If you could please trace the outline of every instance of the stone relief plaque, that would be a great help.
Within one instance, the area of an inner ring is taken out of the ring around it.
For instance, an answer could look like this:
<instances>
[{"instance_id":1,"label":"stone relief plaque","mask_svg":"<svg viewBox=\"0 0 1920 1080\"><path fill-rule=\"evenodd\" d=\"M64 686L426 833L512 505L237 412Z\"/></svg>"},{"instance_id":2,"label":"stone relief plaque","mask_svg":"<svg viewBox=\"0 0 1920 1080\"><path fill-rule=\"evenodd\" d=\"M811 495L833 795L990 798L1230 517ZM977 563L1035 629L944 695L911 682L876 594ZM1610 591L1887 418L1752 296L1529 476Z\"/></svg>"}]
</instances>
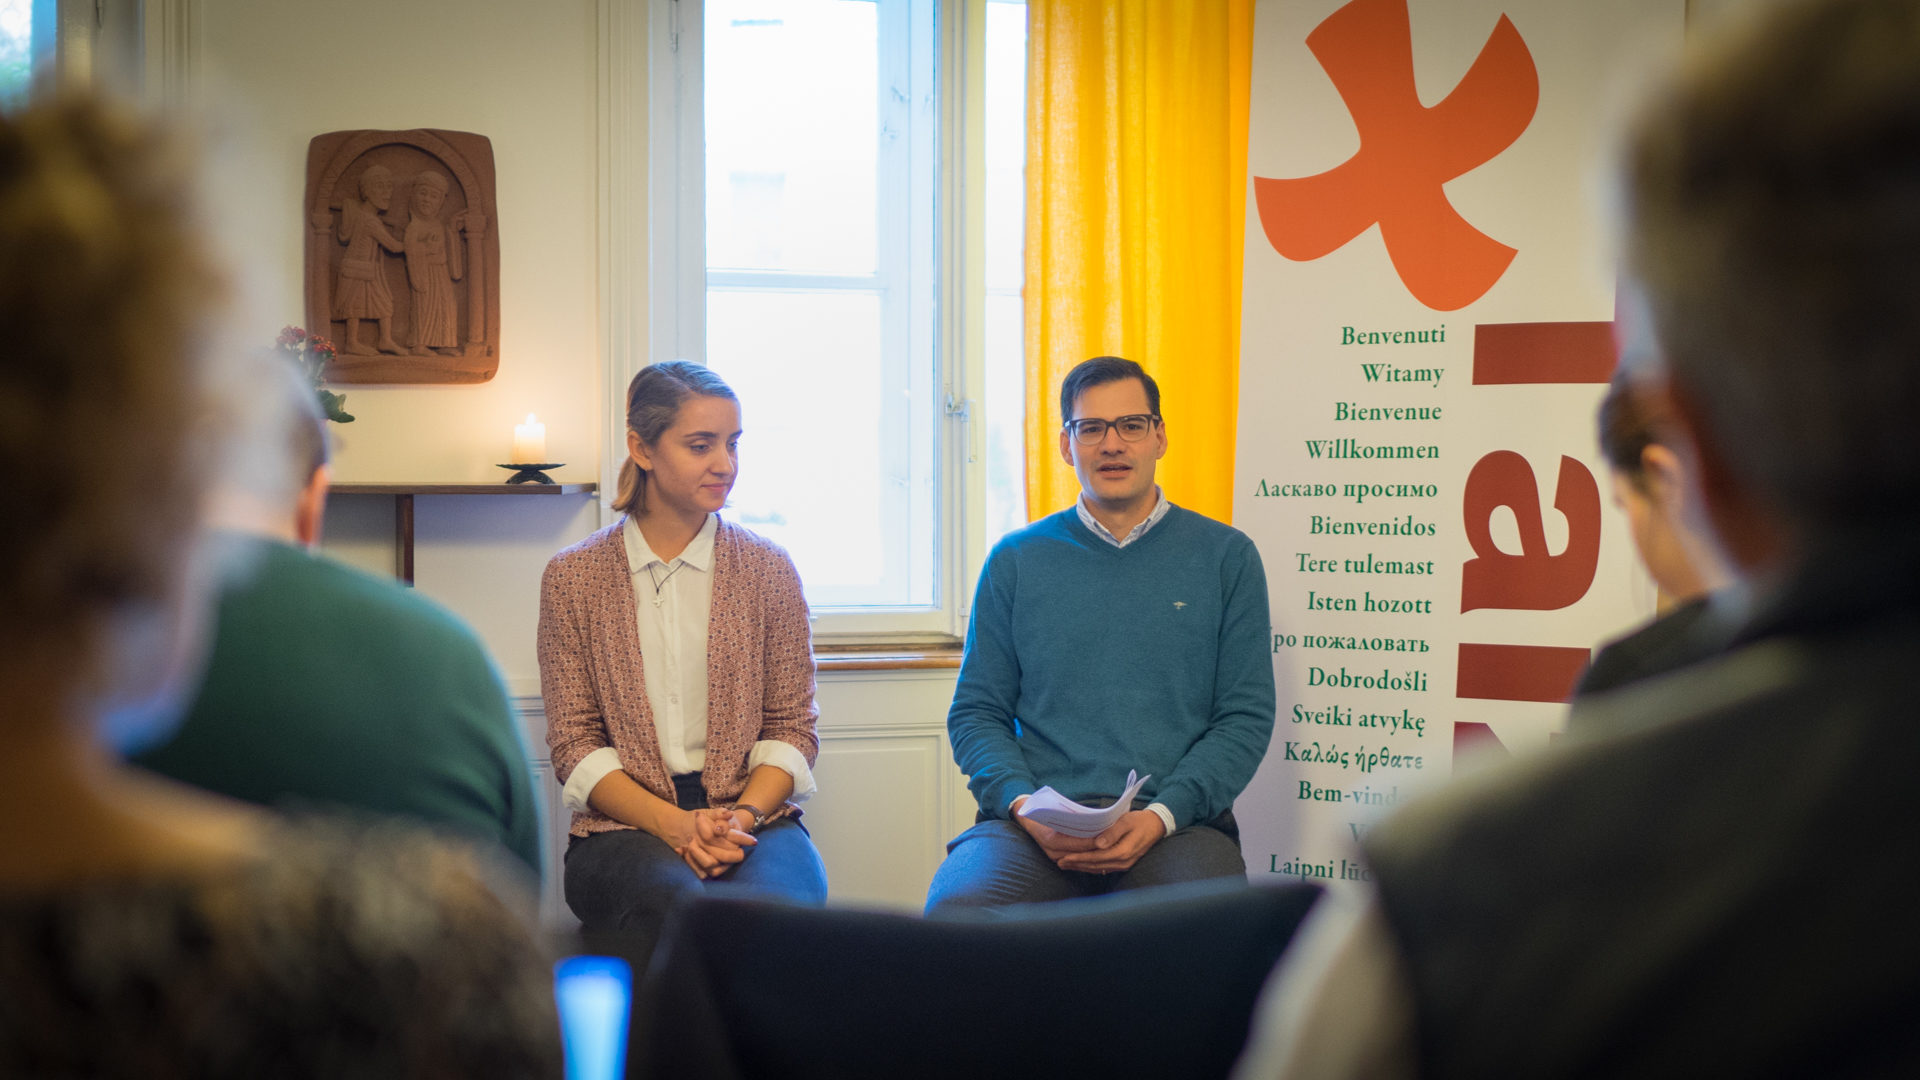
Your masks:
<instances>
[{"instance_id":1,"label":"stone relief plaque","mask_svg":"<svg viewBox=\"0 0 1920 1080\"><path fill-rule=\"evenodd\" d=\"M310 141L307 165L305 293L308 329L332 338L337 350L325 373L330 382L350 384L431 384L487 382L499 363L499 255L494 164L489 139L467 132L418 129L403 131L339 131L318 136Z\"/></svg>"}]
</instances>

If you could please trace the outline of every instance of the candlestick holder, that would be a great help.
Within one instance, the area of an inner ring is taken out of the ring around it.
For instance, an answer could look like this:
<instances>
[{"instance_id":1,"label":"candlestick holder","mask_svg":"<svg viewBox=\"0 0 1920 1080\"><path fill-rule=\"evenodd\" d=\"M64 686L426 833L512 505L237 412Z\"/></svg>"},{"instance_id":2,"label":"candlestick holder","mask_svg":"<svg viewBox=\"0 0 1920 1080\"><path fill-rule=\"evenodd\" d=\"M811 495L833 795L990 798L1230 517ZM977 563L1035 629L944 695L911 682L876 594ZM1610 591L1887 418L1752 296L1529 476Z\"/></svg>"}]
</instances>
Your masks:
<instances>
[{"instance_id":1,"label":"candlestick holder","mask_svg":"<svg viewBox=\"0 0 1920 1080\"><path fill-rule=\"evenodd\" d=\"M552 485L557 483L542 470L562 468L565 463L515 463L511 464L496 464L500 468L517 471L513 475L504 482L508 484L533 483Z\"/></svg>"}]
</instances>

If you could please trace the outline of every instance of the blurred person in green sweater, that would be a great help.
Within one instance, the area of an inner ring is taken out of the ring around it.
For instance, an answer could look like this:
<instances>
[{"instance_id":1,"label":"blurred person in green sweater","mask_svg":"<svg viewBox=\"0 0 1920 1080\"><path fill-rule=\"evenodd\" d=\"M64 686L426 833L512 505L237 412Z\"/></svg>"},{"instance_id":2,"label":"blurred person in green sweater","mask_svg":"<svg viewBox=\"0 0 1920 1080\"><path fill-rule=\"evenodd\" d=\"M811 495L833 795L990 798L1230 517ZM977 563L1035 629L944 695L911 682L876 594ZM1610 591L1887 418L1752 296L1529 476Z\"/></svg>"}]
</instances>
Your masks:
<instances>
[{"instance_id":1,"label":"blurred person in green sweater","mask_svg":"<svg viewBox=\"0 0 1920 1080\"><path fill-rule=\"evenodd\" d=\"M262 368L258 422L290 440L283 466L269 454L215 491L213 517L233 575L218 604L216 629L203 682L183 722L169 741L134 755L135 764L195 786L273 808L394 816L508 851L538 879L542 869L540 820L526 750L497 671L476 635L456 616L411 590L316 555L329 482L327 431L312 393L289 363Z\"/></svg>"}]
</instances>

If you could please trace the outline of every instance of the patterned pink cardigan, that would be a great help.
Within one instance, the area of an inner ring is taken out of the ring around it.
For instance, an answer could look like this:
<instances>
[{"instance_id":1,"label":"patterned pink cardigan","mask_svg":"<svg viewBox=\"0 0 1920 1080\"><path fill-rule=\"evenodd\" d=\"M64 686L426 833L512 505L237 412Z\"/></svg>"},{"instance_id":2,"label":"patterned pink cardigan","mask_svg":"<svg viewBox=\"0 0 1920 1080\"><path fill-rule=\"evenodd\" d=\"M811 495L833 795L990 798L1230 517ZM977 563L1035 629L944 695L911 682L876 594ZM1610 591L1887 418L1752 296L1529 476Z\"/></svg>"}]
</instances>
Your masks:
<instances>
[{"instance_id":1,"label":"patterned pink cardigan","mask_svg":"<svg viewBox=\"0 0 1920 1080\"><path fill-rule=\"evenodd\" d=\"M644 684L634 590L621 531L625 518L553 556L543 575L538 633L538 656L553 768L561 784L590 752L610 745L617 750L624 772L654 794L673 802L674 790L663 760ZM811 765L817 757L815 686L807 608L792 561L779 545L722 519L715 536L708 646L708 732L703 784L716 805L736 799L747 783L747 757L755 741L777 739L796 747ZM569 833L579 836L631 827L596 811L575 812Z\"/></svg>"}]
</instances>

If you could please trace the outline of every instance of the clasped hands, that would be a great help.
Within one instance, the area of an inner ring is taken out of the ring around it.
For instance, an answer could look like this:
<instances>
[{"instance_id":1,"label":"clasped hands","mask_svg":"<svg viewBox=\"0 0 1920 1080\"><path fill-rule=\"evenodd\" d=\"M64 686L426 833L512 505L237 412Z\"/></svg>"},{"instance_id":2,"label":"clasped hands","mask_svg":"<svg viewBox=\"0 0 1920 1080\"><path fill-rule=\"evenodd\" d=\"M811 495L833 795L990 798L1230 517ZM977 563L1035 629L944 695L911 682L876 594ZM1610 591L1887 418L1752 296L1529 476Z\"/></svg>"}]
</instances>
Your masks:
<instances>
[{"instance_id":1,"label":"clasped hands","mask_svg":"<svg viewBox=\"0 0 1920 1080\"><path fill-rule=\"evenodd\" d=\"M735 811L714 808L685 811L673 834L665 838L671 847L702 880L720 876L745 859L747 849L757 845L757 840L742 827Z\"/></svg>"},{"instance_id":2,"label":"clasped hands","mask_svg":"<svg viewBox=\"0 0 1920 1080\"><path fill-rule=\"evenodd\" d=\"M1099 874L1120 872L1130 869L1139 858L1165 835L1165 825L1157 814L1145 809L1129 811L1103 832L1091 838L1074 837L1057 831L1017 813L1025 800L1024 795L1011 806L1013 820L1027 832L1054 863L1062 869Z\"/></svg>"}]
</instances>

